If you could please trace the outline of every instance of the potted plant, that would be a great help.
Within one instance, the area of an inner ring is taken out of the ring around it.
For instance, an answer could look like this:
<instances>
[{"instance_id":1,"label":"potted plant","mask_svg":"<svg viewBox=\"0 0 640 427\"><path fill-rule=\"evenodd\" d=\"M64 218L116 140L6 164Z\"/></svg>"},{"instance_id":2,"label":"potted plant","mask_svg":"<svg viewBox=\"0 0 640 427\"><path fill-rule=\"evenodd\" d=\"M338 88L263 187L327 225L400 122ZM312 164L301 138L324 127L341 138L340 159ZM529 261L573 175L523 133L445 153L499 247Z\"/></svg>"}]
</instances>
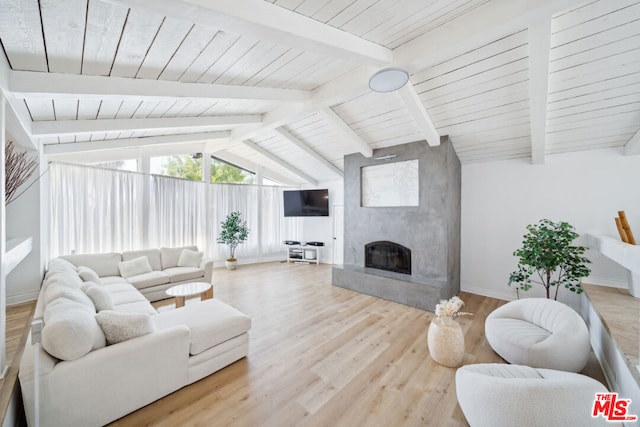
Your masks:
<instances>
[{"instance_id":1,"label":"potted plant","mask_svg":"<svg viewBox=\"0 0 640 427\"><path fill-rule=\"evenodd\" d=\"M532 283L540 283L546 289L546 297L550 299L550 289L555 286L554 300L557 300L559 288L562 286L577 294L583 293L579 279L586 276L591 272L585 265L590 262L584 255L586 247L570 245L578 236L573 226L565 222L556 223L547 219L542 219L536 224L527 226L528 233L523 236L523 246L514 252L515 256L519 257L518 269L510 275L508 285L516 284L518 290L528 291L532 287Z\"/></svg>"},{"instance_id":2,"label":"potted plant","mask_svg":"<svg viewBox=\"0 0 640 427\"><path fill-rule=\"evenodd\" d=\"M225 220L221 222L221 230L220 235L217 241L219 243L225 244L229 246L230 254L226 261L226 267L231 270L235 269L237 265L237 260L235 257L235 250L238 245L246 241L248 237L249 230L245 221L242 220L240 212L236 211L228 214Z\"/></svg>"}]
</instances>

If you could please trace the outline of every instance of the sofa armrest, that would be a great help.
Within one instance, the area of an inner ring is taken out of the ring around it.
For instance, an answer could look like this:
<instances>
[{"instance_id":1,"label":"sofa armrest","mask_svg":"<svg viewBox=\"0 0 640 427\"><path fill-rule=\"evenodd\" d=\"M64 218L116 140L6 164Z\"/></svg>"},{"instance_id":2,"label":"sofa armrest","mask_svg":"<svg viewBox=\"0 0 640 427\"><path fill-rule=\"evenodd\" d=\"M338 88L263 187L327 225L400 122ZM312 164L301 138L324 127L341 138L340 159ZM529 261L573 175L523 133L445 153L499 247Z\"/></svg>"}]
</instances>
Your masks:
<instances>
[{"instance_id":1,"label":"sofa armrest","mask_svg":"<svg viewBox=\"0 0 640 427\"><path fill-rule=\"evenodd\" d=\"M76 360L58 362L50 373L40 376L40 419L52 425L104 425L160 398L178 389L187 384L190 337L189 329L185 326L181 325L96 350ZM34 408L33 386L32 380L30 384L22 384L27 416L33 423Z\"/></svg>"},{"instance_id":2,"label":"sofa armrest","mask_svg":"<svg viewBox=\"0 0 640 427\"><path fill-rule=\"evenodd\" d=\"M204 269L204 281L211 284L212 283L213 263L213 259L203 258L202 262L201 260L200 268Z\"/></svg>"}]
</instances>

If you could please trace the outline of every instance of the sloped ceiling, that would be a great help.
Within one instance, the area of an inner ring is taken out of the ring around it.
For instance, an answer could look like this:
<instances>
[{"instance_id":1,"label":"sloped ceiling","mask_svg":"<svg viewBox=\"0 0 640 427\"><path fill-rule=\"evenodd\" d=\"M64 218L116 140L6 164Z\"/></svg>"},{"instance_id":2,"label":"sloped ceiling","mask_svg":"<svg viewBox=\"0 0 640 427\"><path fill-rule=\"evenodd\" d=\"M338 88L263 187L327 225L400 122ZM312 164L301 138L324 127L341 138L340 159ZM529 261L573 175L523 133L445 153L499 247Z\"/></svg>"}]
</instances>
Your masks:
<instances>
[{"instance_id":1,"label":"sloped ceiling","mask_svg":"<svg viewBox=\"0 0 640 427\"><path fill-rule=\"evenodd\" d=\"M420 140L438 145L440 136L448 134L462 163L524 158L540 164L548 154L622 146L629 155L640 151L640 0L577 1L573 0L295 0L220 2L155 0L113 1L83 0L0 0L0 40L5 55L0 55L0 83L13 112L35 145L44 144L45 154L61 156L138 147L159 154L182 145L187 149L205 151L251 167L262 166L265 176L294 185L341 178L344 155L357 152L370 157L373 149ZM391 66L410 71L410 83L399 91L383 94L368 89L368 79L376 70Z\"/></svg>"}]
</instances>

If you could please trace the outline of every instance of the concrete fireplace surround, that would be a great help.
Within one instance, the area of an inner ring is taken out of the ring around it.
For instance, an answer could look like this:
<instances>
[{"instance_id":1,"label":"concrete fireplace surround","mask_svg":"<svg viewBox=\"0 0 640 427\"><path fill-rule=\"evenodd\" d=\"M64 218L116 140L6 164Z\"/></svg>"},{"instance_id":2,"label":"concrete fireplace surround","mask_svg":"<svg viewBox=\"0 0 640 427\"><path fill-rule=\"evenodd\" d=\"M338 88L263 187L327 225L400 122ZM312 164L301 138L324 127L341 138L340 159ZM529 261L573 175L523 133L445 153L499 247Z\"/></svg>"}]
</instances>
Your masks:
<instances>
[{"instance_id":1,"label":"concrete fireplace surround","mask_svg":"<svg viewBox=\"0 0 640 427\"><path fill-rule=\"evenodd\" d=\"M424 141L374 150L372 158L366 158L359 153L345 156L344 169L344 265L333 267L332 281L334 285L426 310L433 311L438 301L460 293L460 229L461 207L461 169L459 160L447 137L442 137L440 146L431 147ZM361 207L361 168L380 164L385 161L374 158L388 155L396 155L390 162L397 162L419 159L419 205L410 207ZM375 269L365 268L365 245L374 241L389 241L401 244L411 249L412 274L408 275Z\"/></svg>"}]
</instances>

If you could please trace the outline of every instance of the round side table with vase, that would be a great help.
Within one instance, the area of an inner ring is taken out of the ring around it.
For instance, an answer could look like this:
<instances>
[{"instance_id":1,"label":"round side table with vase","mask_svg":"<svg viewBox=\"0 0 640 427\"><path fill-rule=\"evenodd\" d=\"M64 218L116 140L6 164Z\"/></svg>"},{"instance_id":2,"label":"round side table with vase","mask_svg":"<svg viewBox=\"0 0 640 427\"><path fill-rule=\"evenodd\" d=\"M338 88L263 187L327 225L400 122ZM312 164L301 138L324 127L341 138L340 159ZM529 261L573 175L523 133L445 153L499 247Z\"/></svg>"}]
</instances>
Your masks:
<instances>
[{"instance_id":1,"label":"round side table with vase","mask_svg":"<svg viewBox=\"0 0 640 427\"><path fill-rule=\"evenodd\" d=\"M447 367L459 367L463 362L465 351L464 335L459 323L454 319L458 316L472 314L458 311L464 304L463 300L455 296L448 300L442 300L436 306L436 317L432 320L427 333L427 340L430 356L437 363Z\"/></svg>"}]
</instances>

